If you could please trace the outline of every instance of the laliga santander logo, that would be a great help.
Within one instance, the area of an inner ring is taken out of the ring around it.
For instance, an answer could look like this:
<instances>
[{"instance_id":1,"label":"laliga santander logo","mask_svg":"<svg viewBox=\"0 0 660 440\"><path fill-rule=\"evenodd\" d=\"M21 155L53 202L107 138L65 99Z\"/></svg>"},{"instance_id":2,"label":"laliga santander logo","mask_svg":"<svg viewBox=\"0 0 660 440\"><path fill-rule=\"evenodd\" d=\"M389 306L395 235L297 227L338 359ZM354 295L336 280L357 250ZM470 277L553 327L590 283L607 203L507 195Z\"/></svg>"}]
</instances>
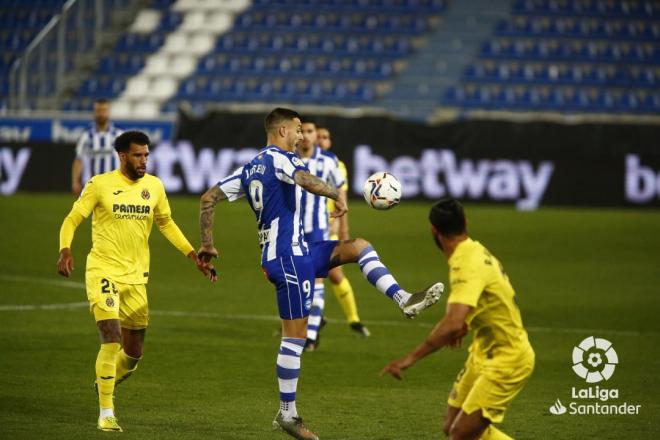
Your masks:
<instances>
[{"instance_id":1,"label":"laliga santander logo","mask_svg":"<svg viewBox=\"0 0 660 440\"><path fill-rule=\"evenodd\" d=\"M572 355L573 367L574 372L588 383L597 383L611 378L618 363L618 356L610 341L602 338L596 338L591 336L584 339L578 346L574 347Z\"/></svg>"}]
</instances>

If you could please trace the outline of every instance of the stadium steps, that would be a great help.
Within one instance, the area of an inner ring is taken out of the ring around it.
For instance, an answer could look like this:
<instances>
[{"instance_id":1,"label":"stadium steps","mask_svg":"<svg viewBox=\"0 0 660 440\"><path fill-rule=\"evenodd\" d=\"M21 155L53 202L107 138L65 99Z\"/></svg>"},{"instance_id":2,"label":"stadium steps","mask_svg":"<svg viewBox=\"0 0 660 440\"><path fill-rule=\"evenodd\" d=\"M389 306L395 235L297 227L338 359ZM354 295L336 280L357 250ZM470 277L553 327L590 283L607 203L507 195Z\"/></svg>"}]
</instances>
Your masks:
<instances>
[{"instance_id":1,"label":"stadium steps","mask_svg":"<svg viewBox=\"0 0 660 440\"><path fill-rule=\"evenodd\" d=\"M113 104L113 114L118 117L157 117L160 113L161 105L176 94L182 79L187 77L194 72L200 59L214 49L217 37L231 28L234 16L247 8L250 4L250 0L220 0L211 2L204 0L178 0L170 6L171 10L183 14L183 19L180 25L166 35L165 40L160 48L146 57L145 65L139 72L128 79L124 90Z\"/></svg>"},{"instance_id":2,"label":"stadium steps","mask_svg":"<svg viewBox=\"0 0 660 440\"><path fill-rule=\"evenodd\" d=\"M409 119L425 121L433 114L447 87L457 84L464 69L478 52L482 41L488 38L497 22L509 14L510 2L506 0L476 0L468 2L453 2L444 15L442 23L436 31L428 36L425 47L409 60L408 67L393 84L392 90L379 104L398 116Z\"/></svg>"}]
</instances>

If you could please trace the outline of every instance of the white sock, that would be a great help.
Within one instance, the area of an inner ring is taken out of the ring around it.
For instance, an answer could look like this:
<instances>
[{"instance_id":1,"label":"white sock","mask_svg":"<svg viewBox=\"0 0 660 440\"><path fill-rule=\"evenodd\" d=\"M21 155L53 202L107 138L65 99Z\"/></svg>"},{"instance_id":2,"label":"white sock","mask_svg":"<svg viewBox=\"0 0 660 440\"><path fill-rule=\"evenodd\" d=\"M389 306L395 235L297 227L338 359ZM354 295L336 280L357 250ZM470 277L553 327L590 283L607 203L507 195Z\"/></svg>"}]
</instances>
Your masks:
<instances>
[{"instance_id":1,"label":"white sock","mask_svg":"<svg viewBox=\"0 0 660 440\"><path fill-rule=\"evenodd\" d=\"M100 413L99 418L112 417L114 417L114 409L112 408L100 408Z\"/></svg>"},{"instance_id":2,"label":"white sock","mask_svg":"<svg viewBox=\"0 0 660 440\"><path fill-rule=\"evenodd\" d=\"M394 294L393 298L400 308L404 309L403 308L412 295L408 293L403 290L400 290Z\"/></svg>"},{"instance_id":3,"label":"white sock","mask_svg":"<svg viewBox=\"0 0 660 440\"><path fill-rule=\"evenodd\" d=\"M293 418L298 416L296 405L296 401L283 402L285 401L280 401L280 411L282 415L284 420L289 421Z\"/></svg>"}]
</instances>

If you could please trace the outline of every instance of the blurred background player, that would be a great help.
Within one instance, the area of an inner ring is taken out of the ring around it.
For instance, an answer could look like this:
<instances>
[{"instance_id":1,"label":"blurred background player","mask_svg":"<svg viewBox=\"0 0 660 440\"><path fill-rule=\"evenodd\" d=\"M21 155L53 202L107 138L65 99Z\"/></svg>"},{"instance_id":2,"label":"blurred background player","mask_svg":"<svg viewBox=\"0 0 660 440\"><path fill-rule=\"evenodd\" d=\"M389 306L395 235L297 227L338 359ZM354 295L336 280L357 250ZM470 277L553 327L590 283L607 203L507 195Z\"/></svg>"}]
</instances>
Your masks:
<instances>
[{"instance_id":1,"label":"blurred background player","mask_svg":"<svg viewBox=\"0 0 660 440\"><path fill-rule=\"evenodd\" d=\"M72 182L71 186L72 192L76 197L80 195L83 185L93 176L115 170L119 165L119 159L114 148L114 140L123 132L110 121L110 105L107 99L97 99L93 106L93 116L94 122L85 130L77 141L75 158L72 165Z\"/></svg>"},{"instance_id":2,"label":"blurred background player","mask_svg":"<svg viewBox=\"0 0 660 440\"><path fill-rule=\"evenodd\" d=\"M370 336L370 332L367 327L363 325L358 314L357 306L352 285L344 274L342 267L337 267L330 270L328 278L330 280L333 292L341 307L351 330L366 338ZM348 213L339 218L329 217L330 240L349 240L349 230ZM332 147L331 135L328 128L317 126L316 128L317 142L318 146L327 151ZM343 161L338 158L339 169L344 179L344 185L340 188L346 194L348 194L348 175L346 167ZM328 198L327 203L327 212L334 212L334 200ZM323 317L321 327L321 329L326 321Z\"/></svg>"},{"instance_id":3,"label":"blurred background player","mask_svg":"<svg viewBox=\"0 0 660 440\"><path fill-rule=\"evenodd\" d=\"M298 144L297 153L308 168L310 173L337 189L339 194L346 200L346 193L343 188L345 181L339 169L338 160L334 154L321 148L316 144L317 136L315 122L303 118L302 125L302 141ZM302 198L302 216L305 239L308 243L326 241L330 239L329 218L327 206L327 198L307 191L303 191ZM307 328L307 337L305 349L312 351L316 349L320 342L320 332L323 322L323 315L325 304L324 278L316 278L314 288L314 295Z\"/></svg>"},{"instance_id":4,"label":"blurred background player","mask_svg":"<svg viewBox=\"0 0 660 440\"><path fill-rule=\"evenodd\" d=\"M491 424L502 422L507 407L521 390L533 371L535 362L535 354L522 323L521 314L515 300L515 293L501 263L481 244L468 236L463 208L455 199L446 198L433 205L429 215L434 240L449 262L451 291L448 298L446 315L435 327L424 342L406 356L387 365L380 374L388 373L398 379L402 379L402 372L421 359L443 347L458 347L469 328L475 333L465 366L458 375L449 396L443 431L452 440L504 440L512 439Z\"/></svg>"},{"instance_id":5,"label":"blurred background player","mask_svg":"<svg viewBox=\"0 0 660 440\"><path fill-rule=\"evenodd\" d=\"M97 427L103 431L123 431L115 417L113 397L115 385L129 377L136 369L143 352L144 339L149 320L146 285L149 278L149 237L154 219L162 234L178 249L197 264L198 269L215 282L215 277L211 265L201 263L191 245L171 217L170 206L162 183L159 178L145 173L150 142L146 134L136 131L128 131L117 137L115 145L120 161L120 169L96 176L88 181L83 192L62 224L60 232L60 254L58 262L58 274L68 277L72 274L74 261L71 252L71 245L76 230L83 220L93 213L92 234L92 247L87 258L85 281L89 303L100 333L101 343L96 362L96 385L100 409Z\"/></svg>"},{"instance_id":6,"label":"blurred background player","mask_svg":"<svg viewBox=\"0 0 660 440\"><path fill-rule=\"evenodd\" d=\"M235 201L245 196L256 217L262 257L261 266L268 279L275 287L282 326L282 335L276 365L280 395L280 407L272 424L298 439L318 440L317 436L304 426L296 407L297 384L300 375L301 359L307 335L307 324L314 293L312 285L316 278L326 277L329 269L343 264L357 263L366 279L384 295L396 303L406 317L412 318L437 302L444 288L443 283L436 283L421 292L409 293L400 287L369 242L361 238L340 242L327 240L308 243L302 230L301 189L336 200L336 209L331 215L340 216L347 212L345 199L335 185L331 185L312 174L295 152L303 138L300 116L295 111L277 107L266 116L264 125L267 136L267 145L249 162L208 190L201 196L200 211L201 246L198 255L205 262L219 255L213 240L214 207L221 200Z\"/></svg>"}]
</instances>

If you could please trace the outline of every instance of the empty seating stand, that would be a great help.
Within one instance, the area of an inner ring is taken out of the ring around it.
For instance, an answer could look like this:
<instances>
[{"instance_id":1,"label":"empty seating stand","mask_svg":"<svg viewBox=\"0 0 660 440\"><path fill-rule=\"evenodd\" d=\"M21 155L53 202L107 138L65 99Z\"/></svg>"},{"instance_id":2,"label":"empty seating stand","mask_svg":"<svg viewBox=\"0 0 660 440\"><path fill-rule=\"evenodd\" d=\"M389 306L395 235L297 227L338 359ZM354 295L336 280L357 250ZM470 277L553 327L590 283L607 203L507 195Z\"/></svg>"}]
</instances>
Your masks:
<instances>
[{"instance_id":1,"label":"empty seating stand","mask_svg":"<svg viewBox=\"0 0 660 440\"><path fill-rule=\"evenodd\" d=\"M528 110L571 112L660 113L660 2L647 0L614 2L605 0L514 0L510 17L497 23L491 39L483 43L477 57L464 71L458 85L445 91L443 104L467 109Z\"/></svg>"}]
</instances>

